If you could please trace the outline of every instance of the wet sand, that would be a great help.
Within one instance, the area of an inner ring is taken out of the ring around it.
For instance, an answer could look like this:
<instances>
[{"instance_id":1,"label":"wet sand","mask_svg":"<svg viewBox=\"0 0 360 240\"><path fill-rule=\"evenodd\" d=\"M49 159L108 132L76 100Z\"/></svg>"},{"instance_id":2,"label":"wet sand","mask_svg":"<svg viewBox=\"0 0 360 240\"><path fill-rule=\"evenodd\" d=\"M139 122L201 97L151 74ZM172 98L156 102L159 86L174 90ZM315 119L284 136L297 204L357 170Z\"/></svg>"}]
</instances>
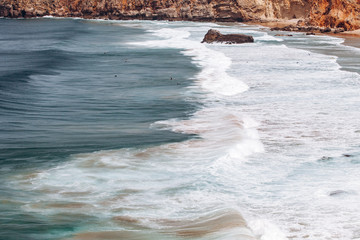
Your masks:
<instances>
[{"instance_id":1,"label":"wet sand","mask_svg":"<svg viewBox=\"0 0 360 240\"><path fill-rule=\"evenodd\" d=\"M345 40L344 44L350 46L357 47L355 48L360 48L360 29L357 29L359 30L345 32L343 33L334 35L334 36L344 38Z\"/></svg>"}]
</instances>

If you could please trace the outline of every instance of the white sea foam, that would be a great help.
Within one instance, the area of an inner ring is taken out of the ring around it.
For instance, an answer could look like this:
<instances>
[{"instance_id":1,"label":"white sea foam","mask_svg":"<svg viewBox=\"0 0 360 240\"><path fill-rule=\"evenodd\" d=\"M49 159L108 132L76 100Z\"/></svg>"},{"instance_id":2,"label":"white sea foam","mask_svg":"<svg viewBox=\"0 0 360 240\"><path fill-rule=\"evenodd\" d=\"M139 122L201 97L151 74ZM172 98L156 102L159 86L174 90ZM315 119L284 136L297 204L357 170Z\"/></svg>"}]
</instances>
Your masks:
<instances>
[{"instance_id":1,"label":"white sea foam","mask_svg":"<svg viewBox=\"0 0 360 240\"><path fill-rule=\"evenodd\" d=\"M138 47L151 48L173 48L180 49L182 54L189 56L201 71L195 76L193 86L189 88L189 92L197 90L196 99L203 107L186 119L171 119L153 123L153 128L168 129L179 133L196 134L198 138L179 143L173 143L142 149L124 149L75 155L69 163L39 173L29 178L25 177L18 181L23 189L34 191L42 195L42 201L36 203L30 202L23 207L28 211L39 211L45 214L53 214L57 212L85 212L102 217L112 225L118 215L136 219L136 226L149 227L162 230L167 229L163 222L172 222L181 220L185 222L196 221L200 216L216 210L227 208L239 215L236 209L236 196L229 196L224 189L215 187L218 177L223 177L213 172L214 165L222 166L222 170L228 168L239 169L249 155L264 150L256 130L257 124L233 105L233 98L238 99L249 87L238 78L230 76L227 72L231 68L232 61L222 53L211 49L197 40L190 39L191 33L188 28L166 28L162 25L155 24L155 29L148 31L152 39L155 37L160 39L130 44ZM244 225L225 226L217 232L212 231L213 221L209 221L209 226L203 222L197 224L205 224L201 232L208 231L204 239L212 239L216 236L222 239L232 239L236 237L242 239L253 239L251 231Z\"/></svg>"},{"instance_id":2,"label":"white sea foam","mask_svg":"<svg viewBox=\"0 0 360 240\"><path fill-rule=\"evenodd\" d=\"M146 48L177 48L201 69L189 91L197 90L195 98L203 107L186 119L170 119L154 123L152 127L182 133L195 134L199 137L179 143L171 143L144 149L125 149L74 155L70 163L29 176L23 176L15 181L22 189L34 191L42 195L42 201L35 204L31 201L25 206L28 211L43 211L45 215L57 212L85 212L103 217L111 226L117 225L113 217L122 216L129 217L127 223L140 229L146 227L163 230L170 224L199 220L199 217L223 208L230 208L234 212L244 215L252 232L248 228L236 227L199 237L201 239L233 239L245 232L244 239L276 240L289 239L346 240L359 238L359 224L360 194L358 158L344 157L344 153L358 150L359 134L359 93L360 79L358 74L341 71L336 57L286 47L286 40L276 43L272 37L259 32L254 44L232 45L215 44L209 45L199 43L209 25L191 23L197 28L181 27L181 23L154 24L139 22L145 26L155 28L148 33L160 39L130 44ZM310 48L313 38L308 36ZM248 87L243 81L250 85L250 91L246 92Z\"/></svg>"},{"instance_id":3,"label":"white sea foam","mask_svg":"<svg viewBox=\"0 0 360 240\"><path fill-rule=\"evenodd\" d=\"M287 239L283 232L274 224L269 221L269 220L258 219L249 222L249 225L253 231L256 237L257 237L261 240L287 240Z\"/></svg>"},{"instance_id":4,"label":"white sea foam","mask_svg":"<svg viewBox=\"0 0 360 240\"><path fill-rule=\"evenodd\" d=\"M262 35L264 36L255 37L255 41L273 41L280 42L284 41L284 40L278 37L276 37L266 34Z\"/></svg>"},{"instance_id":5,"label":"white sea foam","mask_svg":"<svg viewBox=\"0 0 360 240\"><path fill-rule=\"evenodd\" d=\"M342 38L333 37L325 36L319 36L316 35L312 37L317 39L317 43L326 44L340 45L340 44L344 43L345 40Z\"/></svg>"},{"instance_id":6,"label":"white sea foam","mask_svg":"<svg viewBox=\"0 0 360 240\"><path fill-rule=\"evenodd\" d=\"M238 187L252 197L244 204L252 208L249 219L258 214L256 219L250 221L250 227L265 238L269 234L275 234L274 224L282 229L286 236L292 239L352 239L356 234L356 223L360 220L350 211L359 208L357 194L345 194L359 192L355 179L360 172L356 166L352 171L342 159L343 152L350 148L358 141L359 135L353 132L360 127L354 119L358 119L357 102L357 94L360 83L359 74L341 71L338 57L319 54L307 51L289 48L284 45L259 45L255 47L245 46L241 49L244 54L238 55L231 50L223 48L224 53L233 59L233 65L230 74L242 73L243 77L249 79L252 94L244 96L242 110L249 113L261 122L260 133L267 152L254 155L249 157L250 166L244 164L242 170L238 175L245 174L241 179L252 187ZM324 37L320 39L324 46L340 47L341 40ZM311 38L302 37L302 49L308 40L309 48L319 48L316 40L313 47ZM339 189L344 195L329 194ZM323 156L325 160L321 165L317 163ZM268 202L264 201L256 199L268 199ZM325 157L331 155L330 161ZM275 239L281 239L278 235ZM271 221L270 225L265 223Z\"/></svg>"},{"instance_id":7,"label":"white sea foam","mask_svg":"<svg viewBox=\"0 0 360 240\"><path fill-rule=\"evenodd\" d=\"M231 65L231 59L220 52L214 51L208 48L202 43L191 40L189 40L190 32L183 29L174 29L165 28L165 29L153 30L149 31L158 37L165 38L160 40L141 42L129 43L133 45L160 48L174 48L183 49L182 54L192 57L194 63L201 67L201 71L196 78L202 89L221 96L222 95L229 96L238 94L247 90L248 86L240 80L230 76L226 72Z\"/></svg>"},{"instance_id":8,"label":"white sea foam","mask_svg":"<svg viewBox=\"0 0 360 240\"><path fill-rule=\"evenodd\" d=\"M226 143L228 147L223 156L216 160L214 163L231 164L227 162L240 162L244 161L246 157L255 152L263 151L263 147L260 141L255 128L257 125L249 118L245 118L236 108L223 106L219 107L207 107L193 115L189 120L181 121L162 121L155 124L171 126L171 130L190 134L197 134L204 139L208 141L206 144L213 145L214 140L219 145ZM223 53L209 49L203 44L189 40L185 40L191 35L188 31L168 29L162 29L154 32L157 36L166 37L169 41L160 40L163 44L184 49L182 52L184 55L192 57L194 63L201 67L201 71L196 77L196 82L210 95L204 101L213 101L214 98L222 98L222 102L227 100L221 97L234 96L247 90L248 86L239 80L228 75L227 71L230 67L232 63L230 58L226 57ZM151 46L159 46L161 43L152 41Z\"/></svg>"}]
</instances>

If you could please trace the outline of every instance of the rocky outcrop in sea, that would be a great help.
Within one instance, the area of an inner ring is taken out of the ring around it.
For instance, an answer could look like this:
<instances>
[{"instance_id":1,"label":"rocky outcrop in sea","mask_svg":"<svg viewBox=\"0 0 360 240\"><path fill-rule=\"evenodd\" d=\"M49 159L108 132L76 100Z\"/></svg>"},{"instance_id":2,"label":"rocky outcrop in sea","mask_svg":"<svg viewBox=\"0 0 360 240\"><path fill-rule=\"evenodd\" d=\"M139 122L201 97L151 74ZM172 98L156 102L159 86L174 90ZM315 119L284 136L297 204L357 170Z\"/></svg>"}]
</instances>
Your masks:
<instances>
[{"instance_id":1,"label":"rocky outcrop in sea","mask_svg":"<svg viewBox=\"0 0 360 240\"><path fill-rule=\"evenodd\" d=\"M252 36L250 36L242 34L222 34L218 31L213 29L210 29L204 37L202 43L210 43L217 42L221 43L232 44L249 43L254 42L254 40Z\"/></svg>"}]
</instances>

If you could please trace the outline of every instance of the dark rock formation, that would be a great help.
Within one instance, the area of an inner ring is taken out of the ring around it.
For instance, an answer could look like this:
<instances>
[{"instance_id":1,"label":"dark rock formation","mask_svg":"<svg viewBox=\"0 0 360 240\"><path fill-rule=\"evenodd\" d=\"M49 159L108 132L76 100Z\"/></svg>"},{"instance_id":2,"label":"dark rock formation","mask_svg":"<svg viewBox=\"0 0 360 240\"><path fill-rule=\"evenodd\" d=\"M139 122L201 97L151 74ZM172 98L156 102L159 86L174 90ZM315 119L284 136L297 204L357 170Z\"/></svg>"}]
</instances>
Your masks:
<instances>
[{"instance_id":1,"label":"dark rock formation","mask_svg":"<svg viewBox=\"0 0 360 240\"><path fill-rule=\"evenodd\" d=\"M203 43L208 43L217 42L229 44L236 44L245 43L254 42L254 40L252 36L250 36L242 34L230 34L224 35L219 32L219 31L212 29L210 29L205 36L202 42Z\"/></svg>"}]
</instances>

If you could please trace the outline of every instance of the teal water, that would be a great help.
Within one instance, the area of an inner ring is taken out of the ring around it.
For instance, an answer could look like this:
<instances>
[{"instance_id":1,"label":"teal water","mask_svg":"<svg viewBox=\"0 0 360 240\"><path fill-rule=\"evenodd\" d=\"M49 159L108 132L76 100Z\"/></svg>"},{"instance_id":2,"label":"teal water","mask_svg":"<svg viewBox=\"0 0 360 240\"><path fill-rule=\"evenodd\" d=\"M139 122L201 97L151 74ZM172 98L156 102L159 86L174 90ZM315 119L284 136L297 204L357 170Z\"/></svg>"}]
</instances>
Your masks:
<instances>
[{"instance_id":1,"label":"teal water","mask_svg":"<svg viewBox=\"0 0 360 240\"><path fill-rule=\"evenodd\" d=\"M0 20L0 239L107 239L176 240L183 239L206 240L285 240L289 239L346 240L359 239L360 177L360 100L359 49L342 45L343 39L324 36L307 36L301 33L281 37L263 27L234 24L152 21L117 21L44 18L38 19ZM225 33L242 33L254 36L255 43L238 45L216 44L201 44L201 40L210 27Z\"/></svg>"},{"instance_id":2,"label":"teal water","mask_svg":"<svg viewBox=\"0 0 360 240\"><path fill-rule=\"evenodd\" d=\"M191 83L189 79L199 70L190 63L189 58L182 55L175 49L147 50L129 47L126 43L144 38L144 29L117 26L112 23L57 19L12 20L0 19L0 26L0 163L2 183L0 189L1 202L0 239L49 239L51 236L41 234L56 231L70 231L92 219L67 218L58 224L45 217L21 212L18 205L11 202L25 197L22 193L9 190L4 184L4 178L17 171L29 172L35 169L47 168L68 161L71 154L129 147L155 146L164 143L183 141L191 136L180 134L165 130L161 131L149 128L151 123L170 118L185 117L194 110L195 106L185 99L184 88Z\"/></svg>"},{"instance_id":3,"label":"teal water","mask_svg":"<svg viewBox=\"0 0 360 240\"><path fill-rule=\"evenodd\" d=\"M16 21L1 19L1 79L0 83L1 111L1 164L10 167L30 167L42 162L61 161L70 154L98 150L158 144L165 142L185 140L186 136L166 131L156 131L149 128L150 123L172 117L181 117L192 111L195 107L184 100L183 88L190 84L189 80L197 71L188 58L180 54L178 50L167 49L157 50L137 50L124 44L143 38L144 30L117 26L110 23L99 23L76 20L20 20Z\"/></svg>"}]
</instances>

